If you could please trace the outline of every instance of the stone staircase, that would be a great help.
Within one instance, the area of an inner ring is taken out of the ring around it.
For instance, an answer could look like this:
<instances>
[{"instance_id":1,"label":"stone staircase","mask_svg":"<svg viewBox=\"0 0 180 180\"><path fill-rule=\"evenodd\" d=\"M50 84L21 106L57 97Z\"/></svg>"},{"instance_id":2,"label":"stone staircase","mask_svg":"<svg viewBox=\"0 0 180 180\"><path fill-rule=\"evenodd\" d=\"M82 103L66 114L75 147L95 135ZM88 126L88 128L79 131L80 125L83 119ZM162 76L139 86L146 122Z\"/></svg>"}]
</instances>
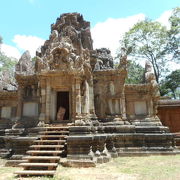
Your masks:
<instances>
[{"instance_id":1,"label":"stone staircase","mask_svg":"<svg viewBox=\"0 0 180 180\"><path fill-rule=\"evenodd\" d=\"M35 140L33 144L34 145L31 145L29 150L25 153L29 154L23 158L26 162L18 164L21 168L22 166L24 170L15 172L18 176L40 176L38 175L45 176L53 176L55 173L57 167L60 160L60 157L67 154L66 149L66 139L69 134L69 130L68 126L56 126L58 125L54 126L44 127L42 131L40 132L39 139Z\"/></svg>"}]
</instances>

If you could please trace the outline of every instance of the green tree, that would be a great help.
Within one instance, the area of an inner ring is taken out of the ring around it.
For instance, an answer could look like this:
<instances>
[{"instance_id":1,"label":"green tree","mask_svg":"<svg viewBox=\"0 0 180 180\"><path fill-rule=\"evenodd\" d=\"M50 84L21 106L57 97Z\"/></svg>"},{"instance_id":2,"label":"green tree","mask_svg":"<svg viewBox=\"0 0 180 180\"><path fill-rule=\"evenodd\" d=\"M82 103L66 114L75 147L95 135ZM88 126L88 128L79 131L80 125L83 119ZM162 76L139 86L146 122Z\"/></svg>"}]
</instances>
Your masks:
<instances>
[{"instance_id":1,"label":"green tree","mask_svg":"<svg viewBox=\"0 0 180 180\"><path fill-rule=\"evenodd\" d=\"M10 86L16 87L16 85L14 77L14 69L15 65L17 62L18 61L14 58L7 57L3 52L2 53L0 48L0 89L2 88L6 88ZM0 46L2 43L2 39L0 36Z\"/></svg>"},{"instance_id":2,"label":"green tree","mask_svg":"<svg viewBox=\"0 0 180 180\"><path fill-rule=\"evenodd\" d=\"M157 22L153 22L149 20L145 20L140 22L139 22L132 27L125 35L122 41L121 42L121 46L127 48L132 48L131 55L133 60L144 59L148 59L151 63L155 74L156 80L158 83L163 74L165 72L168 70L166 66L167 61L166 50L167 43L168 39L168 35L166 27L162 26L161 24Z\"/></svg>"},{"instance_id":3,"label":"green tree","mask_svg":"<svg viewBox=\"0 0 180 180\"><path fill-rule=\"evenodd\" d=\"M177 98L180 94L178 94L178 90L180 87L180 69L174 71L163 80L161 81L160 85L160 89L161 95L173 95L171 96L175 99L177 99Z\"/></svg>"},{"instance_id":4,"label":"green tree","mask_svg":"<svg viewBox=\"0 0 180 180\"><path fill-rule=\"evenodd\" d=\"M143 83L144 79L144 68L140 65L133 61L128 61L128 75L126 79L126 83L131 84L136 84Z\"/></svg>"},{"instance_id":5,"label":"green tree","mask_svg":"<svg viewBox=\"0 0 180 180\"><path fill-rule=\"evenodd\" d=\"M17 60L15 58L11 57L11 58L5 55L1 50L0 48L0 72L4 71L5 70L13 71L14 67L17 62ZM2 41L2 37L0 35L0 46L3 42Z\"/></svg>"},{"instance_id":6,"label":"green tree","mask_svg":"<svg viewBox=\"0 0 180 180\"><path fill-rule=\"evenodd\" d=\"M180 7L176 7L178 8L174 8L172 14L169 19L170 25L170 30L168 32L168 39L169 37L168 41L169 41L167 45L168 53L171 54L172 54L172 58L178 63L180 63L180 45L179 47L180 43Z\"/></svg>"},{"instance_id":7,"label":"green tree","mask_svg":"<svg viewBox=\"0 0 180 180\"><path fill-rule=\"evenodd\" d=\"M17 62L15 58L10 58L5 55L4 54L0 52L0 66L1 64L0 68L0 72L4 70L7 70L14 71L14 67Z\"/></svg>"},{"instance_id":8,"label":"green tree","mask_svg":"<svg viewBox=\"0 0 180 180\"><path fill-rule=\"evenodd\" d=\"M2 37L0 35L0 46L2 43Z\"/></svg>"}]
</instances>

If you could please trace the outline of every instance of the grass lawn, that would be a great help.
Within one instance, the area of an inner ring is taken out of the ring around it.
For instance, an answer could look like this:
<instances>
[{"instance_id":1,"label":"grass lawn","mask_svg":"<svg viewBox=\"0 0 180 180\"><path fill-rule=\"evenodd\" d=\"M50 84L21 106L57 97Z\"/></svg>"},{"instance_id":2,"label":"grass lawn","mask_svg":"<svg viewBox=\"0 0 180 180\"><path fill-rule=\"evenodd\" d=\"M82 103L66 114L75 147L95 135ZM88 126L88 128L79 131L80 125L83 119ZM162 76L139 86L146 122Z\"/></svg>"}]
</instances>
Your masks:
<instances>
[{"instance_id":1,"label":"grass lawn","mask_svg":"<svg viewBox=\"0 0 180 180\"><path fill-rule=\"evenodd\" d=\"M43 180L180 180L180 154L175 156L160 156L138 157L120 157L110 161L109 163L102 164L98 164L96 168L68 168L60 166L58 168L55 177L53 178L38 177L34 178L16 178L13 173L14 172L21 169L20 168L4 167L5 160L0 159L0 180L24 179Z\"/></svg>"}]
</instances>

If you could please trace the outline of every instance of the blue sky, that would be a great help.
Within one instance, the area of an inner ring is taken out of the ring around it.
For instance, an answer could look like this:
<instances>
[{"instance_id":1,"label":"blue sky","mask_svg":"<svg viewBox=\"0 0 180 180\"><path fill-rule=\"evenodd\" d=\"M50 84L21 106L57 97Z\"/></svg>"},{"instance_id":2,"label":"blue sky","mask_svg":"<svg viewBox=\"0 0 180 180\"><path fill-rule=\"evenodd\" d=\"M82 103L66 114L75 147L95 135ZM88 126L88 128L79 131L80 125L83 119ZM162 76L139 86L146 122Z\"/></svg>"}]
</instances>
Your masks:
<instances>
[{"instance_id":1,"label":"blue sky","mask_svg":"<svg viewBox=\"0 0 180 180\"><path fill-rule=\"evenodd\" d=\"M8 51L19 51L20 54L31 46L33 47L37 46L47 39L50 33L50 25L56 21L56 19L60 14L70 12L78 12L83 14L85 20L90 21L94 39L95 47L99 47L103 44L111 49L114 43L113 40L117 39L116 46L119 40L118 31L126 31L130 26L128 22L134 23L138 20L142 20L146 16L154 20L159 18L166 12L164 18L168 16L168 11L175 7L180 6L180 0L123 0L125 1L117 0L0 0L0 34L3 38L4 45L3 49L6 49ZM116 32L110 29L111 28L116 29L116 24L120 24L119 25ZM103 32L102 34L103 28L108 30ZM114 33L114 37L110 36ZM105 40L101 43L100 42L101 40ZM107 42L105 41L107 37Z\"/></svg>"}]
</instances>

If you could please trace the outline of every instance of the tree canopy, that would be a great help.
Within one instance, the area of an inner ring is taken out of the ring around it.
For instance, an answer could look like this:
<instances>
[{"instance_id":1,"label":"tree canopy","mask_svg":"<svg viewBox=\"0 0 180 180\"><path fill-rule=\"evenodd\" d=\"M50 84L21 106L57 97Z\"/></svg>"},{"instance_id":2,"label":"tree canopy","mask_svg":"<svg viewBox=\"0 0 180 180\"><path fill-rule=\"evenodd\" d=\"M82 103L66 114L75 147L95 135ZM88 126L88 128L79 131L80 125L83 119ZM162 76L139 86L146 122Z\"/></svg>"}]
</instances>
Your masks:
<instances>
[{"instance_id":1,"label":"tree canopy","mask_svg":"<svg viewBox=\"0 0 180 180\"><path fill-rule=\"evenodd\" d=\"M162 81L160 85L160 90L162 95L170 95L170 96L172 95L174 99L180 98L180 69L173 71L170 75L166 76L167 77L163 80Z\"/></svg>"},{"instance_id":2,"label":"tree canopy","mask_svg":"<svg viewBox=\"0 0 180 180\"><path fill-rule=\"evenodd\" d=\"M5 71L3 70L8 70L12 71L13 70L16 63L17 62L15 58L11 57L11 58L5 55L1 50L0 48L0 72ZM2 38L0 35L0 46L2 43Z\"/></svg>"},{"instance_id":3,"label":"tree canopy","mask_svg":"<svg viewBox=\"0 0 180 180\"><path fill-rule=\"evenodd\" d=\"M14 58L7 57L3 52L2 53L0 48L0 88L2 91L2 88L7 88L11 86L16 87L16 85L14 77L14 69L15 65L17 62L18 61ZM0 46L2 43L2 37L0 37Z\"/></svg>"},{"instance_id":4,"label":"tree canopy","mask_svg":"<svg viewBox=\"0 0 180 180\"><path fill-rule=\"evenodd\" d=\"M179 43L180 33L180 8L175 8L170 18L169 19L170 24L170 28L169 30L158 22L147 19L136 24L127 32L126 32L120 45L121 47L125 47L126 49L131 48L132 50L130 54L131 58L136 61L139 60L147 60L151 62L153 69L155 74L156 80L159 83L161 79L165 76L169 69L168 64L169 61L174 61L179 62L179 56L180 58L179 50L180 50L179 46L180 42Z\"/></svg>"},{"instance_id":5,"label":"tree canopy","mask_svg":"<svg viewBox=\"0 0 180 180\"><path fill-rule=\"evenodd\" d=\"M180 43L180 7L176 7L178 8L173 9L173 12L170 18L169 17L170 26L170 30L168 32L168 37L169 39L167 47L168 51L168 53L169 53L173 54L173 58L176 62L180 63L180 45L179 47Z\"/></svg>"},{"instance_id":6,"label":"tree canopy","mask_svg":"<svg viewBox=\"0 0 180 180\"><path fill-rule=\"evenodd\" d=\"M129 61L128 64L128 77L126 79L126 83L131 84L136 84L143 83L144 79L144 68L140 65L133 61Z\"/></svg>"},{"instance_id":7,"label":"tree canopy","mask_svg":"<svg viewBox=\"0 0 180 180\"><path fill-rule=\"evenodd\" d=\"M166 52L165 48L167 44L167 38L168 40L167 32L166 28L159 23L157 22L151 22L150 20L147 20L136 23L134 26L129 32L125 33L125 35L123 39L123 45L127 48L131 47L132 49L131 55L133 59L137 60L140 59L148 59L151 63L153 67L157 83L158 82L159 82L160 77L162 77L162 73L166 71L167 71L166 67L165 65L167 61L166 56Z\"/></svg>"}]
</instances>

